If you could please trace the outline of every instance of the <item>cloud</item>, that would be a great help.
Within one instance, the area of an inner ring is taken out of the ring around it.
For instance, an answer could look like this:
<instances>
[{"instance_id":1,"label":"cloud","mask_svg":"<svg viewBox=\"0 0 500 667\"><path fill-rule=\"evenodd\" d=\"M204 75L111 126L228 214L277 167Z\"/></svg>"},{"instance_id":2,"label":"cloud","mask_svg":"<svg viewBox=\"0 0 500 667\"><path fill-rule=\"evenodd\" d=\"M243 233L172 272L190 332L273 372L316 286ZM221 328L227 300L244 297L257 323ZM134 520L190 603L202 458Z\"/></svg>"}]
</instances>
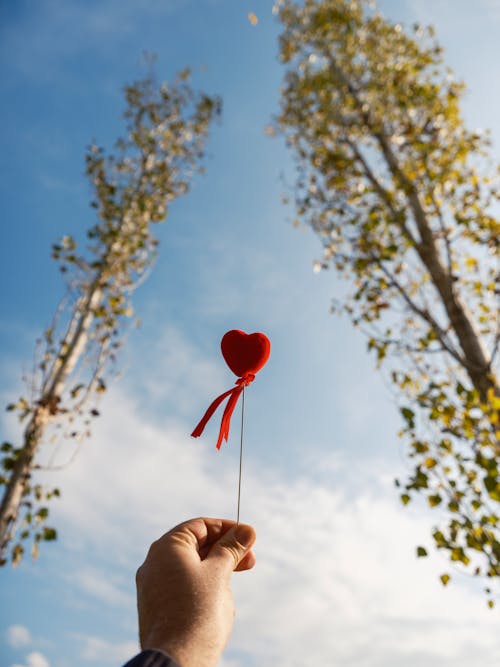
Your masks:
<instances>
[{"instance_id":1,"label":"cloud","mask_svg":"<svg viewBox=\"0 0 500 667\"><path fill-rule=\"evenodd\" d=\"M430 528L429 516L414 509L401 509L389 481L397 472L387 468L383 461L367 464L343 454L322 460L325 473L321 476L306 457L301 475L283 475L279 469L261 470L257 461L250 456L245 465L243 488L243 519L257 526L257 565L254 571L233 577L238 619L225 661L232 667L267 664L277 667L300 665L306 653L308 663L364 667L434 664L457 667L469 667L472 659L484 667L494 667L500 659L498 612L487 611L481 592L452 571L456 583L443 590L438 575L450 566L437 555L424 561L415 559L415 545L427 542ZM58 519L76 554L92 552L103 568L88 571L75 583L113 606L126 594L103 581L109 576L106 554L113 554L112 569L129 573L129 591L133 590L132 573L146 553L149 542L176 523L192 515L233 516L236 486L237 448L229 446L217 454L205 442L191 441L187 424L154 423L144 417L135 400L123 388L112 392L93 441L67 474ZM109 660L124 660L135 652L134 642L113 643L96 636L81 636L83 657L92 661L105 654ZM124 612L130 621L136 616L132 602Z\"/></svg>"},{"instance_id":2,"label":"cloud","mask_svg":"<svg viewBox=\"0 0 500 667\"><path fill-rule=\"evenodd\" d=\"M253 500L252 521L258 528L257 552L258 564L253 573L235 579L235 593L238 609L235 637L230 647L251 657L258 664L268 663L280 667L298 664L307 655L307 664L333 664L368 667L433 664L467 667L475 654L480 663L492 667L500 661L500 640L498 636L498 613L491 615L475 594L461 582L446 590L438 584L438 573L449 566L434 556L427 562L417 561L413 545L426 540L429 528L427 518L415 512L405 513L394 501L381 473L373 470L371 485L367 486L362 482L354 500L341 475L333 475L329 486L317 485L305 479L263 490L255 477L247 493Z\"/></svg>"},{"instance_id":3,"label":"cloud","mask_svg":"<svg viewBox=\"0 0 500 667\"><path fill-rule=\"evenodd\" d=\"M117 577L111 573L104 573L95 569L88 568L81 570L79 569L71 573L67 578L75 585L88 595L107 604L115 606L133 607L135 603L135 598L124 590L119 583L114 581Z\"/></svg>"},{"instance_id":4,"label":"cloud","mask_svg":"<svg viewBox=\"0 0 500 667\"><path fill-rule=\"evenodd\" d=\"M21 665L17 663L10 666L12 667L51 667L49 660L40 652L32 652L27 655L25 663Z\"/></svg>"},{"instance_id":5,"label":"cloud","mask_svg":"<svg viewBox=\"0 0 500 667\"><path fill-rule=\"evenodd\" d=\"M32 652L27 656L26 661L27 667L50 667L50 664L47 658L42 654L38 652Z\"/></svg>"},{"instance_id":6,"label":"cloud","mask_svg":"<svg viewBox=\"0 0 500 667\"><path fill-rule=\"evenodd\" d=\"M236 574L233 580L237 612L235 630L225 657L225 666L239 667L269 664L280 667L304 664L338 664L344 667L383 667L434 665L469 667L471 663L494 667L500 662L498 611L488 611L478 582L469 581L451 569L454 583L444 590L438 578L450 565L437 555L425 560L415 558L415 545L428 544L431 518L416 507L401 508L391 482L401 471L384 459L362 457L353 449L312 456L313 442L302 459L295 461L295 473L284 465L264 468L256 453L250 449L245 459L242 494L242 519L257 527L257 567L250 573ZM76 634L82 659L112 666L131 657L138 649L132 638L136 630L133 573L146 554L149 543L178 522L195 515L235 517L238 453L233 440L219 452L214 452L211 434L196 441L188 436L193 425L176 414L174 389L166 387L164 413L144 409L144 394L152 390L130 378L110 389L91 441L87 442L76 462L59 477L63 496L50 510L66 549L64 573L55 572L53 586L65 588L68 605L80 603L83 590L93 604L112 608L113 627L124 634L112 641L97 630ZM171 369L178 383L185 381L185 414L200 398L195 380L189 379L188 370L206 365L206 381L209 385L210 365L200 348L173 329L167 335L181 354L157 354L156 382ZM352 393L358 421L373 419L372 409ZM277 440L272 445L285 452L287 443ZM356 431L356 424L348 419L347 428ZM341 409L350 409L347 397Z\"/></svg>"},{"instance_id":7,"label":"cloud","mask_svg":"<svg viewBox=\"0 0 500 667\"><path fill-rule=\"evenodd\" d=\"M33 642L30 631L24 625L12 625L7 628L6 635L6 641L9 646L16 649L28 646ZM32 651L27 655L23 664L14 664L10 667L51 667L48 659L41 653L37 651Z\"/></svg>"},{"instance_id":8,"label":"cloud","mask_svg":"<svg viewBox=\"0 0 500 667\"><path fill-rule=\"evenodd\" d=\"M7 628L6 635L6 640L8 645L14 648L18 648L23 647L29 645L32 641L31 635L29 631L25 626L21 625L12 625Z\"/></svg>"},{"instance_id":9,"label":"cloud","mask_svg":"<svg viewBox=\"0 0 500 667\"><path fill-rule=\"evenodd\" d=\"M82 548L82 539L91 541L95 553L107 554L112 544L112 553L119 558L143 555L148 540L153 539L159 531L165 531L178 519L207 510L207 504L213 512L222 512L227 500L229 481L224 479L229 475L229 457L218 456L206 442L192 440L189 436L189 427L185 424L161 422L154 424L135 401L121 391L113 390L103 408L103 418L95 427L94 436L61 479L63 499L53 507L54 521L63 520L65 529L73 533L72 524L78 525L78 535L71 539L77 551Z\"/></svg>"},{"instance_id":10,"label":"cloud","mask_svg":"<svg viewBox=\"0 0 500 667\"><path fill-rule=\"evenodd\" d=\"M170 326L162 327L161 335L154 331L154 339L143 347L139 364L137 358L135 366L138 370L132 378L142 405L151 413L163 412L166 406L175 406L176 415L181 417L192 413L197 401L197 396L204 395L209 396L217 384L224 386L225 376L222 365L204 355L201 349L192 342L177 328Z\"/></svg>"},{"instance_id":11,"label":"cloud","mask_svg":"<svg viewBox=\"0 0 500 667\"><path fill-rule=\"evenodd\" d=\"M82 634L75 634L74 637L81 645L80 654L85 660L99 662L100 664L113 663L117 664L125 662L135 655L140 650L137 641L129 641L114 643L99 637Z\"/></svg>"}]
</instances>

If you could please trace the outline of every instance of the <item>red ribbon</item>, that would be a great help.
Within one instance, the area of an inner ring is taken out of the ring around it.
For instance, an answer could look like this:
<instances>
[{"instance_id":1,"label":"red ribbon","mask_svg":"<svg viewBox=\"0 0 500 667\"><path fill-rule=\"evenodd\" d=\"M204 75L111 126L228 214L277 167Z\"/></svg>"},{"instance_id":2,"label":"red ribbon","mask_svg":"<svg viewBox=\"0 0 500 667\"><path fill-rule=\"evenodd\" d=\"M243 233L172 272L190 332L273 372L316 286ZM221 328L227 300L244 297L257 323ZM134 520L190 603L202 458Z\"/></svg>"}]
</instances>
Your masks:
<instances>
[{"instance_id":1,"label":"red ribbon","mask_svg":"<svg viewBox=\"0 0 500 667\"><path fill-rule=\"evenodd\" d=\"M213 401L200 421L192 433L192 437L199 437L203 432L204 428L219 406L229 396L222 418L216 448L220 449L223 438L227 442L229 434L231 418L239 398L245 387L249 385L255 378L255 374L249 373L237 379L236 384L237 386L225 392L219 396Z\"/></svg>"}]
</instances>

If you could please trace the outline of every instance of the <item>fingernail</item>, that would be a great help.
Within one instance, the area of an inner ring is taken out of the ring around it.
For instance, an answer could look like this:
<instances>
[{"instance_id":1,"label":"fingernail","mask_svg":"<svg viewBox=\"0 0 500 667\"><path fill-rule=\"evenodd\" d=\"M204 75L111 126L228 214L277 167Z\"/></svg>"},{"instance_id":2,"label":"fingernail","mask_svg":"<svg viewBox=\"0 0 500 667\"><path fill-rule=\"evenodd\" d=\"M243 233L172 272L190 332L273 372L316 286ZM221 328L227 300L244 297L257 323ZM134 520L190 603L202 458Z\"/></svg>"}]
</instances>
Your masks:
<instances>
[{"instance_id":1,"label":"fingernail","mask_svg":"<svg viewBox=\"0 0 500 667\"><path fill-rule=\"evenodd\" d=\"M254 535L255 535L254 531L251 527L246 525L241 524L236 527L235 532L235 538L242 546L246 547L251 545L254 539Z\"/></svg>"}]
</instances>

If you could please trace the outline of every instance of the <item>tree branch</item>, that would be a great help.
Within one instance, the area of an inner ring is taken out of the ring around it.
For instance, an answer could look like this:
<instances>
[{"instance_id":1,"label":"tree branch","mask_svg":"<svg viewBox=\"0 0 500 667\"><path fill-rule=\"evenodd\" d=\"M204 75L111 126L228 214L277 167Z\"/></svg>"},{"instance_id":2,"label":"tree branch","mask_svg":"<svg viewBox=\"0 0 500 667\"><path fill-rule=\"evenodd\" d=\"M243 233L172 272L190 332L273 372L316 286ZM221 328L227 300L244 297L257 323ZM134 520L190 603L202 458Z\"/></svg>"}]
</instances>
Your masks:
<instances>
[{"instance_id":1,"label":"tree branch","mask_svg":"<svg viewBox=\"0 0 500 667\"><path fill-rule=\"evenodd\" d=\"M484 398L490 386L498 386L497 381L491 378L491 361L466 307L455 290L453 276L446 272L442 264L427 217L414 184L403 171L380 124L373 121L369 105L361 99L355 87L331 55L330 65L335 76L347 90L352 98L365 125L377 141L389 169L395 179L400 185L407 199L420 235L420 240L415 245L415 249L432 277L433 283L441 298L464 354L460 355L461 363L467 370L471 381Z\"/></svg>"}]
</instances>

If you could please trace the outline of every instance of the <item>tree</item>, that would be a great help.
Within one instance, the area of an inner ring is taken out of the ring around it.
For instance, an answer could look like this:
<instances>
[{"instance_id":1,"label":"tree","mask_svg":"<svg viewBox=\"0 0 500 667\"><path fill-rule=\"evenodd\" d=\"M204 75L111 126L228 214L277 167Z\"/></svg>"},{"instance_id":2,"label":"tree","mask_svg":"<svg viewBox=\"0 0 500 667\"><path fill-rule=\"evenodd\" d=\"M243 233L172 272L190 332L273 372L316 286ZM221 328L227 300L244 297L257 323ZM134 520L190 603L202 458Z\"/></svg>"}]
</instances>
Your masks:
<instances>
[{"instance_id":1,"label":"tree","mask_svg":"<svg viewBox=\"0 0 500 667\"><path fill-rule=\"evenodd\" d=\"M332 267L351 284L346 296L334 302L333 309L345 312L368 336L368 346L391 377L404 424L400 434L405 440L412 470L402 486L401 500L405 505L417 494L424 494L430 506L444 510L433 535L437 548L448 552L451 560L467 571L490 578L500 576L500 426L500 387L495 364L499 343L499 250L500 224L493 212L500 198L499 171L488 161L489 136L467 130L459 109L464 87L443 64L443 56L432 29L415 25L408 31L386 19L366 0L306 0L302 4L287 0L279 3L281 61L287 66L279 116L274 124L296 157L297 173L295 196L298 217L320 236L325 254L317 269ZM417 555L426 556L426 550L419 546Z\"/></svg>"},{"instance_id":2,"label":"tree","mask_svg":"<svg viewBox=\"0 0 500 667\"><path fill-rule=\"evenodd\" d=\"M189 70L184 70L172 85L157 85L153 77L149 76L125 88L125 107L126 134L116 142L114 153L109 154L95 145L90 146L86 156L86 173L93 191L92 205L99 220L86 232L89 243L85 250L80 251L73 236L68 235L53 247L53 256L67 280L67 295L57 310L54 321L41 338L36 371L30 381L30 398L22 397L6 409L18 412L19 419L25 426L19 447L6 442L1 445L3 473L0 477L4 490L0 511L0 546L1 564L7 562L6 554L10 547L13 562L18 563L24 551L23 540L34 537L32 552L36 556L39 541L56 539L56 529L45 525L49 510L44 502L60 494L58 489L48 490L32 481L34 473L40 466L38 459L42 446L60 436L79 441L88 436L91 419L99 415L94 399L106 390L104 374L114 360L127 319L132 315L131 294L146 275L154 260L158 243L152 232L152 225L165 220L170 202L188 191L191 178L199 169L210 124L220 111L220 99L193 92L189 84Z\"/></svg>"}]
</instances>

